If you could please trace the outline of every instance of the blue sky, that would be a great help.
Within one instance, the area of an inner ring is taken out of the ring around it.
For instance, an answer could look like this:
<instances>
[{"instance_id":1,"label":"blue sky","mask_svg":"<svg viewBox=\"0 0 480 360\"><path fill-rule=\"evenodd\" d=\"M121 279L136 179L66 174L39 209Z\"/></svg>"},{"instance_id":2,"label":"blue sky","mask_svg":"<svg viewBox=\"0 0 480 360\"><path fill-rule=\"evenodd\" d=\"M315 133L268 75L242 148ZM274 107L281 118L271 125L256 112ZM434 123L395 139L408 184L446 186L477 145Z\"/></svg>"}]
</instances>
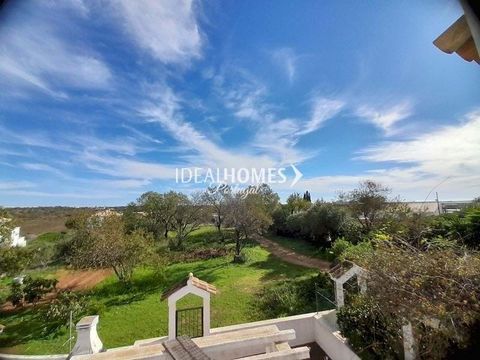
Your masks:
<instances>
[{"instance_id":1,"label":"blue sky","mask_svg":"<svg viewBox=\"0 0 480 360\"><path fill-rule=\"evenodd\" d=\"M407 200L424 200L433 188L442 199L470 199L480 194L480 66L441 52L431 42L463 13L456 1L200 1L54 0L48 1L9 1L0 14L0 205L123 205L149 190L164 191L172 189L190 192L201 186L175 184L175 167L279 167L295 164L305 176L293 187L287 184L273 186L284 198L293 191L310 190L314 198L334 199L338 191L352 189L361 179L374 179L392 188L393 193Z\"/></svg>"}]
</instances>

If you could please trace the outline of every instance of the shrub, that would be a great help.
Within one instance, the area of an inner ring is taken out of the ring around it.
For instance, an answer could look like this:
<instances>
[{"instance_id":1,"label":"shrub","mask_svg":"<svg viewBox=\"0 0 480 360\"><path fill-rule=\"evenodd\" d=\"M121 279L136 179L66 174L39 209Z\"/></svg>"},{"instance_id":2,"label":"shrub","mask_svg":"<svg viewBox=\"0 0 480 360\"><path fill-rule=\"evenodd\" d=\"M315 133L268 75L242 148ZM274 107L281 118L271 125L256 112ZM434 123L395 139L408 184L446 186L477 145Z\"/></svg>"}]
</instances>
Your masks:
<instances>
[{"instance_id":1,"label":"shrub","mask_svg":"<svg viewBox=\"0 0 480 360\"><path fill-rule=\"evenodd\" d=\"M429 232L425 235L430 238L434 238L439 236L457 240L471 248L476 249L480 248L480 208L476 206L472 206L458 213L441 215L431 220Z\"/></svg>"},{"instance_id":2,"label":"shrub","mask_svg":"<svg viewBox=\"0 0 480 360\"><path fill-rule=\"evenodd\" d=\"M8 299L12 302L12 305L16 307L16 306L20 305L23 301L24 294L23 292L23 288L22 284L16 282L12 282L11 284L10 291L10 295Z\"/></svg>"},{"instance_id":3,"label":"shrub","mask_svg":"<svg viewBox=\"0 0 480 360\"><path fill-rule=\"evenodd\" d=\"M339 256L339 260L344 261L346 260L355 261L362 258L366 255L372 253L374 250L372 243L369 241L364 241L354 245L348 246Z\"/></svg>"},{"instance_id":4,"label":"shrub","mask_svg":"<svg viewBox=\"0 0 480 360\"><path fill-rule=\"evenodd\" d=\"M32 260L32 253L29 249L25 248L11 247L0 247L0 274L4 273L15 276L21 272L25 269L28 268Z\"/></svg>"},{"instance_id":5,"label":"shrub","mask_svg":"<svg viewBox=\"0 0 480 360\"><path fill-rule=\"evenodd\" d=\"M401 328L401 323L396 319L386 315L382 312L379 306L370 298L363 296L358 296L353 299L352 304L342 307L337 313L337 321L343 336L347 337L350 344L362 359L403 359Z\"/></svg>"},{"instance_id":6,"label":"shrub","mask_svg":"<svg viewBox=\"0 0 480 360\"><path fill-rule=\"evenodd\" d=\"M48 293L55 290L58 280L52 279L38 278L34 279L30 277L25 277L23 290L24 296L25 301L29 303L35 303Z\"/></svg>"},{"instance_id":7,"label":"shrub","mask_svg":"<svg viewBox=\"0 0 480 360\"><path fill-rule=\"evenodd\" d=\"M72 319L75 324L87 311L87 303L85 297L70 291L66 291L58 294L57 298L50 303L44 313L45 322L52 324L56 327L68 326L70 318L70 313L72 313Z\"/></svg>"},{"instance_id":8,"label":"shrub","mask_svg":"<svg viewBox=\"0 0 480 360\"><path fill-rule=\"evenodd\" d=\"M345 240L345 238L339 238L333 243L332 247L332 251L335 257L338 258L350 247L353 246L349 241Z\"/></svg>"},{"instance_id":9,"label":"shrub","mask_svg":"<svg viewBox=\"0 0 480 360\"><path fill-rule=\"evenodd\" d=\"M260 307L266 316L271 317L278 317L287 316L331 308L332 304L327 301L323 301L316 305L316 289L319 289L323 295L329 298L333 298L333 289L330 278L321 272L318 276L303 280L291 281L293 280L284 281L265 287L260 294Z\"/></svg>"}]
</instances>

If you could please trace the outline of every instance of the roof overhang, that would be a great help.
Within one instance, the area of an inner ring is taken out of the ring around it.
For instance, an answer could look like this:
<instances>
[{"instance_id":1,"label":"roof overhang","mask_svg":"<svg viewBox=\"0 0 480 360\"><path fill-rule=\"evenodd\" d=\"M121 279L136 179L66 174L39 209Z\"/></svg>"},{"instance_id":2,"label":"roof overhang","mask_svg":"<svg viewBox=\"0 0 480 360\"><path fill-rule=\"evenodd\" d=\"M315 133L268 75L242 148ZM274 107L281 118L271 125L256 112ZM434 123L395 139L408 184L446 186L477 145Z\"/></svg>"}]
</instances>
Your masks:
<instances>
[{"instance_id":1,"label":"roof overhang","mask_svg":"<svg viewBox=\"0 0 480 360\"><path fill-rule=\"evenodd\" d=\"M479 54L480 44L480 20L477 11L476 5L472 5L474 2L466 0L461 0L460 2L464 10L465 14L460 17L433 42L436 47L448 54L456 53L465 60L469 62L474 61L480 64L480 58Z\"/></svg>"}]
</instances>

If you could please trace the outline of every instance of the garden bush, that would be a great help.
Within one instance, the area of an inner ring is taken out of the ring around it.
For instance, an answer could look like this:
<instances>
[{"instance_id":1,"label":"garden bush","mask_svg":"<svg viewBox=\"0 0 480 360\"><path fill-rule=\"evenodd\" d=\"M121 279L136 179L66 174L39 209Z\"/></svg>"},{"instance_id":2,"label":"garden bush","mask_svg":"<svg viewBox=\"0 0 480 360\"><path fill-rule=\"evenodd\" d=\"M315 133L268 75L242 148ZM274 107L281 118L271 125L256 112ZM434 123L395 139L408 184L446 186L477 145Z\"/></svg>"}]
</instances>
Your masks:
<instances>
[{"instance_id":1,"label":"garden bush","mask_svg":"<svg viewBox=\"0 0 480 360\"><path fill-rule=\"evenodd\" d=\"M59 280L54 279L38 278L32 278L28 276L24 278L23 285L24 300L29 303L36 303L44 296L48 293L54 291Z\"/></svg>"},{"instance_id":2,"label":"garden bush","mask_svg":"<svg viewBox=\"0 0 480 360\"><path fill-rule=\"evenodd\" d=\"M88 305L85 297L76 293L68 291L58 293L58 296L51 302L43 313L44 317L45 323L51 324L51 327L57 328L69 326L70 314L72 314L72 320L75 324L81 317L87 313Z\"/></svg>"},{"instance_id":3,"label":"garden bush","mask_svg":"<svg viewBox=\"0 0 480 360\"><path fill-rule=\"evenodd\" d=\"M326 298L333 298L333 287L331 281L326 274L320 273L319 275L307 279L299 280L290 280L284 281L265 287L260 294L260 308L266 316L271 318L287 316L323 310L332 308L332 304L322 298L318 305L315 292L317 288Z\"/></svg>"},{"instance_id":4,"label":"garden bush","mask_svg":"<svg viewBox=\"0 0 480 360\"><path fill-rule=\"evenodd\" d=\"M10 294L8 298L11 301L12 305L16 307L22 304L24 295L23 290L23 288L21 284L16 282L12 282L10 289Z\"/></svg>"},{"instance_id":5,"label":"garden bush","mask_svg":"<svg viewBox=\"0 0 480 360\"><path fill-rule=\"evenodd\" d=\"M335 257L338 258L350 247L353 246L351 243L344 238L343 237L336 240L335 241L332 246L332 251Z\"/></svg>"},{"instance_id":6,"label":"garden bush","mask_svg":"<svg viewBox=\"0 0 480 360\"><path fill-rule=\"evenodd\" d=\"M403 359L401 324L398 320L382 313L381 308L372 299L359 295L353 299L352 303L341 308L337 313L337 322L343 336L347 337L349 342L352 347L362 359Z\"/></svg>"}]
</instances>

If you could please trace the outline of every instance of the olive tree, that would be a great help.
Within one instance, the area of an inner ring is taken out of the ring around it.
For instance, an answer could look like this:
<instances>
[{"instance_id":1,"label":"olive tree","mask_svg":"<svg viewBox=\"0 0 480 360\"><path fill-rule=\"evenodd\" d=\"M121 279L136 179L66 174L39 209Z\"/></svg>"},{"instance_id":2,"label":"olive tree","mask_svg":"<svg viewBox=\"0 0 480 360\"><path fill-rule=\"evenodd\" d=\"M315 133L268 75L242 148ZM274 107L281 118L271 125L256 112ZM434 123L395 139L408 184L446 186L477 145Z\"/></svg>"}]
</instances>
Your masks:
<instances>
[{"instance_id":1,"label":"olive tree","mask_svg":"<svg viewBox=\"0 0 480 360\"><path fill-rule=\"evenodd\" d=\"M215 226L216 226L219 234L223 238L222 230L221 229L225 219L225 212L226 210L228 197L230 196L231 190L230 186L222 184L218 186L212 186L208 187L206 191L202 195L201 199L204 204L208 207L212 208L215 213L213 218Z\"/></svg>"},{"instance_id":2,"label":"olive tree","mask_svg":"<svg viewBox=\"0 0 480 360\"><path fill-rule=\"evenodd\" d=\"M308 201L305 196L306 195L302 196L298 193L293 193L287 198L287 202L286 207L291 215L292 214L302 211L306 211L311 205L311 201Z\"/></svg>"},{"instance_id":3,"label":"olive tree","mask_svg":"<svg viewBox=\"0 0 480 360\"><path fill-rule=\"evenodd\" d=\"M111 215L103 217L91 217L80 226L77 229L72 242L72 254L71 261L74 266L82 268L112 268L119 280L124 283L128 282L131 279L135 266L142 262L149 254L151 247L152 241L151 237L146 234L141 230L134 230L131 234L126 234L125 229L125 225L121 216L117 215Z\"/></svg>"},{"instance_id":4,"label":"olive tree","mask_svg":"<svg viewBox=\"0 0 480 360\"><path fill-rule=\"evenodd\" d=\"M358 220L364 232L367 233L377 228L384 216L387 212L392 203L391 199L389 197L391 190L379 183L370 180L366 180L359 183L359 187L349 192L339 194L339 199L341 203L345 203L348 207L354 218Z\"/></svg>"},{"instance_id":5,"label":"olive tree","mask_svg":"<svg viewBox=\"0 0 480 360\"><path fill-rule=\"evenodd\" d=\"M170 247L174 249L182 249L186 238L190 233L198 229L205 220L205 216L204 207L201 198L201 194L194 194L189 197L186 195L179 193L177 196L177 201L174 213L171 222L172 228L176 233L175 237L170 240Z\"/></svg>"},{"instance_id":6,"label":"olive tree","mask_svg":"<svg viewBox=\"0 0 480 360\"><path fill-rule=\"evenodd\" d=\"M149 192L145 193L137 200L137 204L144 214L143 220L145 229L153 234L157 240L163 234L164 238L167 239L169 231L173 229L173 220L179 203L183 201L183 194L172 191L163 194L155 192Z\"/></svg>"},{"instance_id":7,"label":"olive tree","mask_svg":"<svg viewBox=\"0 0 480 360\"><path fill-rule=\"evenodd\" d=\"M422 356L434 359L443 357L449 344L455 343L461 346L469 339L472 324L480 320L480 255L454 246L446 247L431 246L426 250L420 250L399 239L388 241L378 241L374 243L375 251L358 253L351 259L368 271L367 296L379 307L386 318L394 318L401 322L410 322Z\"/></svg>"},{"instance_id":8,"label":"olive tree","mask_svg":"<svg viewBox=\"0 0 480 360\"><path fill-rule=\"evenodd\" d=\"M250 194L246 195L242 193L238 193L229 197L227 204L227 211L226 224L234 229L235 247L234 262L240 262L244 260L241 253L247 241L255 234L260 234L268 228L272 223L272 217L266 208L262 198L254 194Z\"/></svg>"}]
</instances>

